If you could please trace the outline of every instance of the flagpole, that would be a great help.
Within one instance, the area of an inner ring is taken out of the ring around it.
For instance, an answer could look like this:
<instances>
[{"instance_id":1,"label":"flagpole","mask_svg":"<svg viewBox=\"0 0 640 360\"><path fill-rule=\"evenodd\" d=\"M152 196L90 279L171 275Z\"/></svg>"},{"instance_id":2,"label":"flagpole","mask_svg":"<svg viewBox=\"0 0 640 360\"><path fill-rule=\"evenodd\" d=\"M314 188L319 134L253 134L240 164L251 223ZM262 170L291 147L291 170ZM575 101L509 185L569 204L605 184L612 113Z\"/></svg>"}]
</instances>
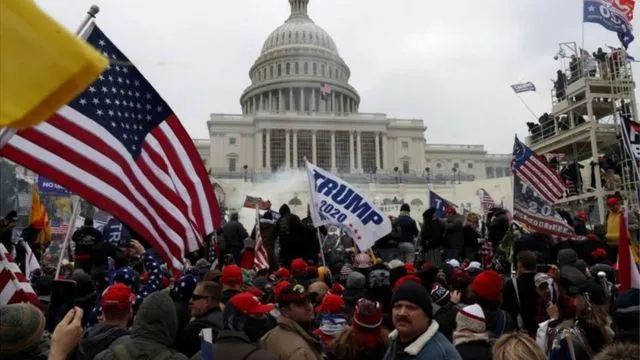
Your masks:
<instances>
[{"instance_id":1,"label":"flagpole","mask_svg":"<svg viewBox=\"0 0 640 360\"><path fill-rule=\"evenodd\" d=\"M75 34L79 36L93 18L94 20L97 13L98 13L100 9L98 5L93 4L89 9L84 19L76 31Z\"/></svg>"},{"instance_id":2,"label":"flagpole","mask_svg":"<svg viewBox=\"0 0 640 360\"><path fill-rule=\"evenodd\" d=\"M538 121L539 118L535 113L526 103L521 97L520 95L516 94L516 95L518 98L526 108L529 111L536 121Z\"/></svg>"},{"instance_id":3,"label":"flagpole","mask_svg":"<svg viewBox=\"0 0 640 360\"><path fill-rule=\"evenodd\" d=\"M78 215L80 211L79 200L80 200L79 196L75 195L73 202L73 209L72 214L70 220L61 249L59 256L58 262L54 279L58 279L63 259L68 246L69 239L73 230L75 229L75 223Z\"/></svg>"}]
</instances>

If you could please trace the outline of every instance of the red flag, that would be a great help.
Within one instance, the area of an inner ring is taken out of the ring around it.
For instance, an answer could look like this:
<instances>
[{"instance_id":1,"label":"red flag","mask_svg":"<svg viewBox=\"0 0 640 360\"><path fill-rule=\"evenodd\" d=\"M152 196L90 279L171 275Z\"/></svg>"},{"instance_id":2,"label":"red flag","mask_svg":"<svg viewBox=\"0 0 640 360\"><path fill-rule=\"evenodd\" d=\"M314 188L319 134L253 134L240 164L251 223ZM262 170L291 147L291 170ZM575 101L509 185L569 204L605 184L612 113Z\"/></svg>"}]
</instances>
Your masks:
<instances>
[{"instance_id":1,"label":"red flag","mask_svg":"<svg viewBox=\"0 0 640 360\"><path fill-rule=\"evenodd\" d=\"M620 286L620 292L630 288L640 288L640 274L636 265L632 258L626 218L624 213L622 212L620 222L619 248L618 257L618 270Z\"/></svg>"}]
</instances>

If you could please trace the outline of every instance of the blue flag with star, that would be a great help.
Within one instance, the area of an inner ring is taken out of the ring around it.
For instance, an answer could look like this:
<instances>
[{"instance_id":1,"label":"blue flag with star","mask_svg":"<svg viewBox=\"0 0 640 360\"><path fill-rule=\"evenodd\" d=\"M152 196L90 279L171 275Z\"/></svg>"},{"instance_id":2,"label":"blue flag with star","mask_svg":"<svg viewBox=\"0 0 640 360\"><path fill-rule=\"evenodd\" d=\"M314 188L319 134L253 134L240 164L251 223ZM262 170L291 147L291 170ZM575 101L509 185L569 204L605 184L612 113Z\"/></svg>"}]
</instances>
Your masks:
<instances>
[{"instance_id":1,"label":"blue flag with star","mask_svg":"<svg viewBox=\"0 0 640 360\"><path fill-rule=\"evenodd\" d=\"M633 7L625 6L623 3L619 4L617 2L608 0L584 0L584 10L583 21L593 23L599 24L608 30L612 31L617 33L618 37L625 49L627 49L630 43L634 40L633 29L630 19L633 19Z\"/></svg>"}]
</instances>

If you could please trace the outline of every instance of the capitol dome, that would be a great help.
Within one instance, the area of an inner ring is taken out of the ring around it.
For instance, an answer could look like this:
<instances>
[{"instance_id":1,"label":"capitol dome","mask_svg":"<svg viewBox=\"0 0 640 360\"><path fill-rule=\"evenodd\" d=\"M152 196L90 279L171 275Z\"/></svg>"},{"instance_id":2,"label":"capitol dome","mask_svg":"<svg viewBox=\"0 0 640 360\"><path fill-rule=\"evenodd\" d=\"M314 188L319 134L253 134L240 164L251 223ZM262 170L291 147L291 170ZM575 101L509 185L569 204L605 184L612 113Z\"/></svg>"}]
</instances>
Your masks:
<instances>
[{"instance_id":1,"label":"capitol dome","mask_svg":"<svg viewBox=\"0 0 640 360\"><path fill-rule=\"evenodd\" d=\"M244 114L253 114L264 111L291 112L318 112L351 113L357 112L360 100L358 93L348 82L351 74L349 68L340 56L334 41L326 31L312 21L307 12L309 0L288 0L291 7L291 13L288 19L268 36L263 45L260 55L251 68L249 74L252 83L242 94L240 101Z\"/></svg>"}]
</instances>

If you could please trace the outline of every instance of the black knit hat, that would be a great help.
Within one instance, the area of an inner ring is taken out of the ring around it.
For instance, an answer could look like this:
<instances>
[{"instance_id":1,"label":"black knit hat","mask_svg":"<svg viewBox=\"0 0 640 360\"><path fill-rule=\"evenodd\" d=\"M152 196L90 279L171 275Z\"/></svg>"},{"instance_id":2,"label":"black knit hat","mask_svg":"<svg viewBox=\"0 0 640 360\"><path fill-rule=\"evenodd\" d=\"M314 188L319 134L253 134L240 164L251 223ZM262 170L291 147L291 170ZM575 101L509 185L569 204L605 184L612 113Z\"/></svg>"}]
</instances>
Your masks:
<instances>
[{"instance_id":1,"label":"black knit hat","mask_svg":"<svg viewBox=\"0 0 640 360\"><path fill-rule=\"evenodd\" d=\"M14 210L12 210L7 213L5 217L5 220L9 221L14 222L18 220L18 215L16 211Z\"/></svg>"},{"instance_id":2,"label":"black knit hat","mask_svg":"<svg viewBox=\"0 0 640 360\"><path fill-rule=\"evenodd\" d=\"M427 291L423 286L414 282L407 281L396 290L393 293L391 303L392 308L397 301L407 301L421 308L429 318L433 318L433 312L430 294Z\"/></svg>"}]
</instances>

